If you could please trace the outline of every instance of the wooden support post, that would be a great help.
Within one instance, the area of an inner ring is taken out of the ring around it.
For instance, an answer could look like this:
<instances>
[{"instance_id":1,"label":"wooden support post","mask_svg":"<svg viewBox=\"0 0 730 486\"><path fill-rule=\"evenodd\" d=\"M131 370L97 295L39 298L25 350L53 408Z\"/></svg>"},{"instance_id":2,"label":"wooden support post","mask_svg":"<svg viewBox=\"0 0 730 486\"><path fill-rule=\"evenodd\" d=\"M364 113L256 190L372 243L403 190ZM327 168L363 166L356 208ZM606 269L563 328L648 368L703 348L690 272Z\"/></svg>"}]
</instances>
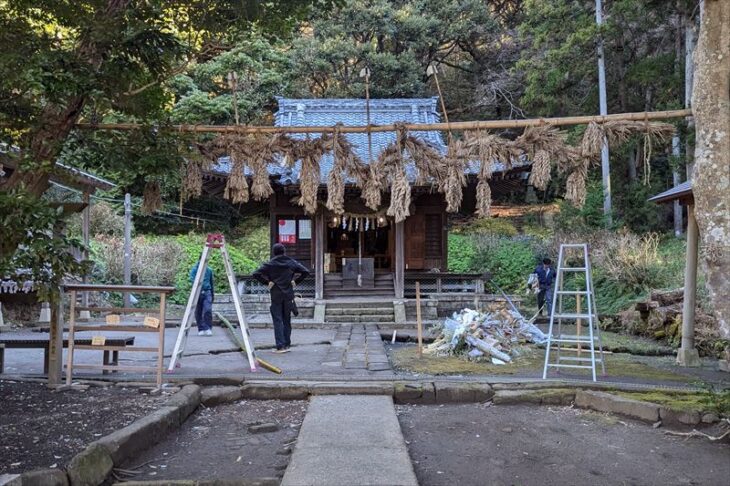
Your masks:
<instances>
[{"instance_id":1,"label":"wooden support post","mask_svg":"<svg viewBox=\"0 0 730 486\"><path fill-rule=\"evenodd\" d=\"M315 266L314 270L315 276L315 299L324 299L324 246L325 232L324 215L323 211L318 211L315 216L315 232L314 236L315 244Z\"/></svg>"},{"instance_id":2,"label":"wooden support post","mask_svg":"<svg viewBox=\"0 0 730 486\"><path fill-rule=\"evenodd\" d=\"M159 309L159 324L158 347L157 354L158 352L157 369L157 378L156 382L159 389L162 385L162 375L164 364L164 349L165 327L166 301L166 292L159 292L160 300Z\"/></svg>"},{"instance_id":3,"label":"wooden support post","mask_svg":"<svg viewBox=\"0 0 730 486\"><path fill-rule=\"evenodd\" d=\"M578 356L580 356L582 351L582 346L580 341L582 322L582 318L577 318L576 323L576 335L578 336L577 351ZM581 313L581 295L577 293L576 298L576 313L579 314Z\"/></svg>"},{"instance_id":4,"label":"wooden support post","mask_svg":"<svg viewBox=\"0 0 730 486\"><path fill-rule=\"evenodd\" d=\"M89 260L90 230L90 212L91 204L90 195L88 192L84 192L82 198L85 207L82 213L82 236L84 248L82 256L84 260ZM81 296L81 301L82 307L88 307L89 303L89 297L88 292L83 292ZM79 320L90 320L90 313L87 309L80 312ZM84 283L88 283L88 275L84 274L82 281Z\"/></svg>"},{"instance_id":5,"label":"wooden support post","mask_svg":"<svg viewBox=\"0 0 730 486\"><path fill-rule=\"evenodd\" d=\"M395 297L399 299L404 298L405 274L404 230L404 222L395 222Z\"/></svg>"},{"instance_id":6,"label":"wooden support post","mask_svg":"<svg viewBox=\"0 0 730 486\"><path fill-rule=\"evenodd\" d=\"M66 385L71 385L72 381L74 348L75 340L75 311L77 294L76 291L70 291L70 315L68 339L66 375Z\"/></svg>"},{"instance_id":7,"label":"wooden support post","mask_svg":"<svg viewBox=\"0 0 730 486\"><path fill-rule=\"evenodd\" d=\"M57 305L53 305L51 309L51 316L49 328L48 376L48 387L54 387L61 384L63 367L62 368L63 356L63 293L59 290L59 301Z\"/></svg>"},{"instance_id":8,"label":"wooden support post","mask_svg":"<svg viewBox=\"0 0 730 486\"><path fill-rule=\"evenodd\" d=\"M695 347L694 334L698 255L698 240L699 232L694 210L694 205L688 205L688 218L684 291L682 321L682 334L681 347L678 352L677 361L681 366L690 367L700 366L700 361L697 349Z\"/></svg>"},{"instance_id":9,"label":"wooden support post","mask_svg":"<svg viewBox=\"0 0 730 486\"><path fill-rule=\"evenodd\" d=\"M132 213L131 194L125 194L124 207L124 264L123 273L124 285L131 285L131 223ZM124 307L131 308L131 300L129 292L124 292Z\"/></svg>"},{"instance_id":10,"label":"wooden support post","mask_svg":"<svg viewBox=\"0 0 730 486\"><path fill-rule=\"evenodd\" d=\"M416 280L416 305L417 327L418 349L418 354L419 358L422 357L423 346L422 337L422 320L421 309L420 286L420 282Z\"/></svg>"}]
</instances>

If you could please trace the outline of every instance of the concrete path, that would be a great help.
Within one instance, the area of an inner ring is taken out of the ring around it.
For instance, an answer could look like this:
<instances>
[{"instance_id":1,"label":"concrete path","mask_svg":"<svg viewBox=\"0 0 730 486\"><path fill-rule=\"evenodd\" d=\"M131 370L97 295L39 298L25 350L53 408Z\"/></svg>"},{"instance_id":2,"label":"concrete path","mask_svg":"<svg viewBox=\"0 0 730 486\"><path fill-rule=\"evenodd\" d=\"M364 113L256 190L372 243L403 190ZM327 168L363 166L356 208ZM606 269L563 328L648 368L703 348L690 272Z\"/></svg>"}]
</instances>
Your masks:
<instances>
[{"instance_id":1,"label":"concrete path","mask_svg":"<svg viewBox=\"0 0 730 486\"><path fill-rule=\"evenodd\" d=\"M410 460L391 397L381 396L312 396L298 439L296 447L282 482L282 486L306 486L310 485L333 486L361 485L417 486L417 480Z\"/></svg>"}]
</instances>

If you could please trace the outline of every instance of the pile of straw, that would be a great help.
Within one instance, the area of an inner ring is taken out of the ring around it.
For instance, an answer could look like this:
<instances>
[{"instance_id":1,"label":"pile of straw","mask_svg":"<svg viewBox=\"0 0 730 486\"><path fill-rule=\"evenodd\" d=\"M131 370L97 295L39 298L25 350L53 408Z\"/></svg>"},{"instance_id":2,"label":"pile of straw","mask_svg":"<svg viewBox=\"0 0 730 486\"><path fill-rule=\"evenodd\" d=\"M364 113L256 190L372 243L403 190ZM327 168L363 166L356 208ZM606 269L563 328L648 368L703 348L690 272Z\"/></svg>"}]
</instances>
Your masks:
<instances>
[{"instance_id":1,"label":"pile of straw","mask_svg":"<svg viewBox=\"0 0 730 486\"><path fill-rule=\"evenodd\" d=\"M143 214L148 215L158 210L162 207L161 190L160 185L158 181L150 181L146 183L143 192L143 202L141 208Z\"/></svg>"}]
</instances>

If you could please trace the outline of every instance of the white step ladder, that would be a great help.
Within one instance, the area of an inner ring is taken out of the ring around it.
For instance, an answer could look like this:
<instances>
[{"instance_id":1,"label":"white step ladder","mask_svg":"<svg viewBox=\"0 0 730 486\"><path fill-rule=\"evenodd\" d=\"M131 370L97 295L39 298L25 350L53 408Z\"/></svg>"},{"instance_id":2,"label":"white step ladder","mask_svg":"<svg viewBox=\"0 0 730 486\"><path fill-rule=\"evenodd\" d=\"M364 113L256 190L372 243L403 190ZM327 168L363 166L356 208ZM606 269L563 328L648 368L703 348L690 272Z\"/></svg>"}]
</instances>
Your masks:
<instances>
[{"instance_id":1,"label":"white step ladder","mask_svg":"<svg viewBox=\"0 0 730 486\"><path fill-rule=\"evenodd\" d=\"M235 308L249 365L252 372L257 372L257 360L246 321L236 284L234 271L225 244L224 235L217 233L208 235L201 256L188 301L185 310L178 335L168 368L167 372L173 372L176 366L179 367L186 344L189 331L192 326L193 315L198 303L202 287L205 270L210 257L210 251L217 248L221 251L231 293Z\"/></svg>"},{"instance_id":2,"label":"white step ladder","mask_svg":"<svg viewBox=\"0 0 730 486\"><path fill-rule=\"evenodd\" d=\"M592 379L596 381L596 363L600 363L602 372L605 376L605 363L598 320L592 276L587 244L562 244L560 248L550 316L548 335L543 374L543 379L547 378L548 367L558 368L591 369ZM562 328L565 320L576 325L576 334L562 334ZM581 282L579 277L569 282L574 289L565 289L566 274L576 275L582 273L585 281ZM577 256L583 263L576 267L567 265L569 256ZM587 323L587 334L582 333L583 320ZM587 309L584 311L580 308L584 298ZM551 354L555 351L555 358L551 363ZM557 322L557 334L553 333ZM572 304L572 309L565 308ZM558 346L553 350L553 343Z\"/></svg>"}]
</instances>

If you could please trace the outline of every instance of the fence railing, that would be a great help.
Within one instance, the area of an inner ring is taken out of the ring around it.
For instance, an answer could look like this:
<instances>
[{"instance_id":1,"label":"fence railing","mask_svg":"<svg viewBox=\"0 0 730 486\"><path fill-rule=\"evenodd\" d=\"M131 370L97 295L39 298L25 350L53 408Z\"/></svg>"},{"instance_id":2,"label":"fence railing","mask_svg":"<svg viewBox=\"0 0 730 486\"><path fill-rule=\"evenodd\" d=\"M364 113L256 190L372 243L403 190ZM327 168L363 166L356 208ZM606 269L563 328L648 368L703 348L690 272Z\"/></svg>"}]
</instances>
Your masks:
<instances>
[{"instance_id":1,"label":"fence railing","mask_svg":"<svg viewBox=\"0 0 730 486\"><path fill-rule=\"evenodd\" d=\"M262 284L251 275L236 275L237 280L238 290L240 295L269 295L269 290L266 286ZM311 274L295 288L295 293L307 298L314 298L315 292L315 279L313 274Z\"/></svg>"},{"instance_id":2,"label":"fence railing","mask_svg":"<svg viewBox=\"0 0 730 486\"><path fill-rule=\"evenodd\" d=\"M416 290L416 282L419 282L421 294L438 293L484 293L485 289L485 278L483 274L469 273L411 272L406 272L405 277L404 296L407 298L415 298Z\"/></svg>"}]
</instances>

